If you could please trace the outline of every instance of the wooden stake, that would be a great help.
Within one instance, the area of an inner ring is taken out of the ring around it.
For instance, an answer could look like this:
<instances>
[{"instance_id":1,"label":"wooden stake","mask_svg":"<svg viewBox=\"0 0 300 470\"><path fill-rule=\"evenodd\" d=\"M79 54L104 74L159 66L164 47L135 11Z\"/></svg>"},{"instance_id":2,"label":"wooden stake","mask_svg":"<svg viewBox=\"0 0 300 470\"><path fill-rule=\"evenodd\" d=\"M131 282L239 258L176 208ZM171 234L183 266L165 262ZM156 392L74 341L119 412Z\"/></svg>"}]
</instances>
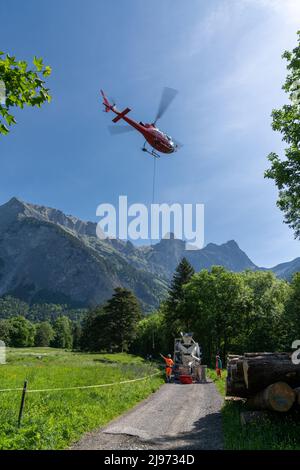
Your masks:
<instances>
[{"instance_id":1,"label":"wooden stake","mask_svg":"<svg viewBox=\"0 0 300 470\"><path fill-rule=\"evenodd\" d=\"M18 421L18 428L20 428L21 424L22 416L24 407L26 391L27 391L27 385L28 381L26 380L25 380L23 388L21 401L19 414Z\"/></svg>"}]
</instances>

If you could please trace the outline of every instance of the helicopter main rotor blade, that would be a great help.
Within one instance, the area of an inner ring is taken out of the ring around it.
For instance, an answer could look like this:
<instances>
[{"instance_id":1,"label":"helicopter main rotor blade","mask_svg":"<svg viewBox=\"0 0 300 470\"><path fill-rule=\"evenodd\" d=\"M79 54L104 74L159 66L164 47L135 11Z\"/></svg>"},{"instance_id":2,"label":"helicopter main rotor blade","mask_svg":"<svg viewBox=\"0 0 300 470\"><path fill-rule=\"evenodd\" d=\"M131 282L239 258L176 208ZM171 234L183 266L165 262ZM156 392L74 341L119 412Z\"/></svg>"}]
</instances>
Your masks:
<instances>
[{"instance_id":1,"label":"helicopter main rotor blade","mask_svg":"<svg viewBox=\"0 0 300 470\"><path fill-rule=\"evenodd\" d=\"M128 125L126 126L125 124L124 126L120 125L118 126L110 125L109 127L108 125L108 129L110 133L110 134L114 135L118 135L127 133L135 130L134 129L134 128Z\"/></svg>"},{"instance_id":2,"label":"helicopter main rotor blade","mask_svg":"<svg viewBox=\"0 0 300 470\"><path fill-rule=\"evenodd\" d=\"M179 91L171 88L165 87L163 90L158 110L154 123L156 123L157 120L161 118Z\"/></svg>"}]
</instances>

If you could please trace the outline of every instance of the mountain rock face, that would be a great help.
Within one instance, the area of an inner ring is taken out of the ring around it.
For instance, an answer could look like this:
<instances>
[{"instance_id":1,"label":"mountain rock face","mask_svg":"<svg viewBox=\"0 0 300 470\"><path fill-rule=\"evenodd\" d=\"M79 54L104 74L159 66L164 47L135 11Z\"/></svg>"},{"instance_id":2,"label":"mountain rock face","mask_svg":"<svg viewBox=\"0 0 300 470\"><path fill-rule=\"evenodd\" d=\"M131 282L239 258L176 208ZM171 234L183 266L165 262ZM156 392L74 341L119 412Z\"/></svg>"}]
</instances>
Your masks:
<instances>
[{"instance_id":1,"label":"mountain rock face","mask_svg":"<svg viewBox=\"0 0 300 470\"><path fill-rule=\"evenodd\" d=\"M111 296L114 288L121 285L133 290L145 308L155 305L164 293L166 288L166 282L152 276L152 274L129 263L121 250L108 240L101 241L96 236L96 224L81 221L56 210L24 203L15 198L0 207L0 296L8 293L32 303L39 302L67 303L73 306L83 306L99 304ZM127 244L118 243L123 250Z\"/></svg>"},{"instance_id":2,"label":"mountain rock face","mask_svg":"<svg viewBox=\"0 0 300 470\"><path fill-rule=\"evenodd\" d=\"M59 303L66 303L73 306L89 306L101 303L110 297L115 287L122 286L130 289L137 295L146 311L155 307L166 294L168 283L177 265L184 255L197 271L204 268L208 269L213 265L221 265L232 271L253 270L259 269L246 255L233 240L221 245L210 243L201 250L185 250L185 243L171 235L170 239L163 239L158 243L151 246L136 247L130 241L114 240L99 240L96 236L96 223L82 221L72 216L68 216L58 210L23 202L16 198L12 199L0 207L0 296L8 293L32 303L44 302ZM279 277L289 279L295 271L300 270L300 257L291 262L279 265L272 269Z\"/></svg>"},{"instance_id":3,"label":"mountain rock face","mask_svg":"<svg viewBox=\"0 0 300 470\"><path fill-rule=\"evenodd\" d=\"M229 241L221 245L210 243L202 249L198 250L185 250L185 242L181 240L175 239L172 234L170 239L163 239L158 243L151 247L143 248L144 256L152 272L163 272L166 278L170 278L182 258L186 257L193 266L196 272L204 268L209 269L214 265L221 265L230 270L238 272L247 269L258 269L255 265L239 247L235 241Z\"/></svg>"},{"instance_id":4,"label":"mountain rock face","mask_svg":"<svg viewBox=\"0 0 300 470\"><path fill-rule=\"evenodd\" d=\"M293 260L289 262L279 264L271 269L278 277L289 281L291 280L295 272L300 272L300 257L298 257Z\"/></svg>"}]
</instances>

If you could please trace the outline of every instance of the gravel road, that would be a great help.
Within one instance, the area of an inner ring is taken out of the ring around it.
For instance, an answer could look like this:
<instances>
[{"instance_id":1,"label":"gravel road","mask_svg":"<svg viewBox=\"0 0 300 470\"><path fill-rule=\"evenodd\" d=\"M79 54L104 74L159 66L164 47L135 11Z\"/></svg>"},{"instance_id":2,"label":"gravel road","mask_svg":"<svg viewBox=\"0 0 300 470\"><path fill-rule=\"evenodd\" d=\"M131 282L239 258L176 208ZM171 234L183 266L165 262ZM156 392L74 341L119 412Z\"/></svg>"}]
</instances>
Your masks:
<instances>
[{"instance_id":1,"label":"gravel road","mask_svg":"<svg viewBox=\"0 0 300 470\"><path fill-rule=\"evenodd\" d=\"M223 449L223 440L221 424L221 415L220 411L223 401L214 384L210 382L205 384L184 385L178 384L165 384L155 393L125 414L111 422L106 426L83 436L81 440L71 448L75 450L79 449L92 450L98 449L115 450L133 450L156 449L161 450L174 449L178 450L209 449Z\"/></svg>"}]
</instances>

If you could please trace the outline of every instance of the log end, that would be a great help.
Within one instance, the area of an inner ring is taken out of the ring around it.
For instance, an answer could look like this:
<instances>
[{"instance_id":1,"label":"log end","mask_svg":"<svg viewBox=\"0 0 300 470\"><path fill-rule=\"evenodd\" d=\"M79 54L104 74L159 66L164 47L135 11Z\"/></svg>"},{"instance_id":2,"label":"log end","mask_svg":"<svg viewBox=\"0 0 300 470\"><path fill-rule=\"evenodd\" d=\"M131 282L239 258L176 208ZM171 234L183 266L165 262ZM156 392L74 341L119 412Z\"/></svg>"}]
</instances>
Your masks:
<instances>
[{"instance_id":1,"label":"log end","mask_svg":"<svg viewBox=\"0 0 300 470\"><path fill-rule=\"evenodd\" d=\"M284 382L279 382L272 384L269 388L269 402L271 409L280 412L287 412L293 405L295 401L295 393L293 389L289 385Z\"/></svg>"},{"instance_id":2,"label":"log end","mask_svg":"<svg viewBox=\"0 0 300 470\"><path fill-rule=\"evenodd\" d=\"M296 393L287 383L283 382L277 382L270 385L262 391L256 395L249 399L247 403L250 408L258 410L267 409L282 413L289 411L293 405L295 401Z\"/></svg>"}]
</instances>

